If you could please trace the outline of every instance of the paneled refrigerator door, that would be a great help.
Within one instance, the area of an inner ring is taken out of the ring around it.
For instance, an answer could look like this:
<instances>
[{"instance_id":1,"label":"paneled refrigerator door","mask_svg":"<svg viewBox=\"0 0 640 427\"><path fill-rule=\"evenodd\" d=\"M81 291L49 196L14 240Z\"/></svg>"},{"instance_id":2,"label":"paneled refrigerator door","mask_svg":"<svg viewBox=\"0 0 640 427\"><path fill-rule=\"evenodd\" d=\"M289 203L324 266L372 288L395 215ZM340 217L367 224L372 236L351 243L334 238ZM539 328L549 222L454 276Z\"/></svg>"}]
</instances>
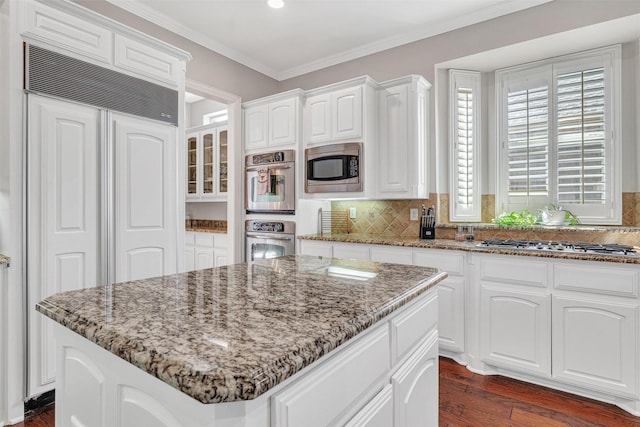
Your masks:
<instances>
[{"instance_id":1,"label":"paneled refrigerator door","mask_svg":"<svg viewBox=\"0 0 640 427\"><path fill-rule=\"evenodd\" d=\"M115 248L115 282L134 280L175 273L177 269L177 218L176 127L134 117L112 113L114 157L114 185L115 222L114 226Z\"/></svg>"},{"instance_id":2,"label":"paneled refrigerator door","mask_svg":"<svg viewBox=\"0 0 640 427\"><path fill-rule=\"evenodd\" d=\"M35 311L35 304L47 296L60 292L94 286L101 282L100 271L100 245L99 236L101 227L99 214L100 200L100 110L93 108L29 94L28 139L28 215L27 219L28 235L28 331L29 335L28 390L29 396L37 395L54 388L55 374L55 350L51 320Z\"/></svg>"}]
</instances>

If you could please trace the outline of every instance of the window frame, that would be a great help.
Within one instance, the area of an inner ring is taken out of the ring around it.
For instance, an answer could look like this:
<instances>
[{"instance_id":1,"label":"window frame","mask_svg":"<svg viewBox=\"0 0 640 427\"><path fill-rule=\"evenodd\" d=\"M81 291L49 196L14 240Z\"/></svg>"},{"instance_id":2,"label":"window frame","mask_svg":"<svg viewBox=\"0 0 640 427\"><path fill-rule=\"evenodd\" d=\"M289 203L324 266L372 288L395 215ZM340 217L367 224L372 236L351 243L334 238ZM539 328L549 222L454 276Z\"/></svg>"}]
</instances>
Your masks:
<instances>
[{"instance_id":1,"label":"window frame","mask_svg":"<svg viewBox=\"0 0 640 427\"><path fill-rule=\"evenodd\" d=\"M481 73L476 71L449 69L449 122L450 178L449 221L454 222L480 222L482 209L482 155L481 151L482 107ZM458 144L458 115L457 100L458 91L460 87L470 88L472 95L472 108L471 119L473 124L472 131L472 168L471 179L473 183L473 201L469 207L463 207L458 204L459 193Z\"/></svg>"},{"instance_id":2,"label":"window frame","mask_svg":"<svg viewBox=\"0 0 640 427\"><path fill-rule=\"evenodd\" d=\"M602 204L567 204L562 207L577 215L583 224L618 225L622 222L621 154L622 150L621 125L621 45L615 45L503 69L495 70L496 124L497 139L496 156L497 168L495 189L496 215L505 211L527 209L533 212L547 204L557 204L557 188L558 182L555 170L557 166L557 78L559 74L601 66L605 67L605 168L606 202ZM546 79L549 84L549 183L550 194L545 201L537 200L527 204L510 204L508 200L508 170L506 100L508 92L506 85L514 86L517 81L523 82L530 78Z\"/></svg>"}]
</instances>

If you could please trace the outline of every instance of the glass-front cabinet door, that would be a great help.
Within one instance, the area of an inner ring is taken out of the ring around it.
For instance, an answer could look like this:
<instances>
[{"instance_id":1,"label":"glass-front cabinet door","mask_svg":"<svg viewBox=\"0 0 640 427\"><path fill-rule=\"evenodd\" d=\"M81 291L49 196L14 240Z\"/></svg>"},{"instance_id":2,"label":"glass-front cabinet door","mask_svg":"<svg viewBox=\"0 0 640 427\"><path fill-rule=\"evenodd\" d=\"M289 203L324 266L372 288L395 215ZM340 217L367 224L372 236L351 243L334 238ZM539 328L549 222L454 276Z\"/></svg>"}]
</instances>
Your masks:
<instances>
[{"instance_id":1,"label":"glass-front cabinet door","mask_svg":"<svg viewBox=\"0 0 640 427\"><path fill-rule=\"evenodd\" d=\"M198 134L192 134L187 136L187 198L197 197L198 190L197 179L198 181L197 162L197 146Z\"/></svg>"},{"instance_id":2,"label":"glass-front cabinet door","mask_svg":"<svg viewBox=\"0 0 640 427\"><path fill-rule=\"evenodd\" d=\"M228 182L228 164L227 160L228 150L228 130L225 126L221 128L218 128L217 136L218 144L218 196L226 195Z\"/></svg>"},{"instance_id":3,"label":"glass-front cabinet door","mask_svg":"<svg viewBox=\"0 0 640 427\"><path fill-rule=\"evenodd\" d=\"M222 125L216 124L197 127L188 130L186 139L187 155L187 191L186 198L191 201L226 200L227 186L227 177L228 133L226 124Z\"/></svg>"},{"instance_id":4,"label":"glass-front cabinet door","mask_svg":"<svg viewBox=\"0 0 640 427\"><path fill-rule=\"evenodd\" d=\"M211 131L202 133L202 174L203 178L202 191L202 196L211 196L215 195L214 174L214 141L215 131Z\"/></svg>"}]
</instances>

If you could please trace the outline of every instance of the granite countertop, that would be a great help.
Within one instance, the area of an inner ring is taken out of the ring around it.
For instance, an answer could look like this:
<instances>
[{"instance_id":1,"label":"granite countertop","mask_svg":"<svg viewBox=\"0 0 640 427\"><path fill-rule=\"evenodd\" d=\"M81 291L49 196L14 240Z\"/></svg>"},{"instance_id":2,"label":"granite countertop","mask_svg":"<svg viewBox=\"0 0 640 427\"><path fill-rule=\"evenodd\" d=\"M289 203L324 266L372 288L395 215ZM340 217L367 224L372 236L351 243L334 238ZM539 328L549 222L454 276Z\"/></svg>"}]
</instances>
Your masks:
<instances>
[{"instance_id":1,"label":"granite countertop","mask_svg":"<svg viewBox=\"0 0 640 427\"><path fill-rule=\"evenodd\" d=\"M367 234L356 234L333 233L323 234L298 236L297 239L369 244L436 249L460 250L469 252L502 254L507 255L528 256L550 258L556 258L634 264L640 264L640 256L611 255L603 254L570 252L530 250L524 249L487 247L479 246L480 241L463 242L447 239L422 239L414 237L379 236ZM635 248L639 253L640 248Z\"/></svg>"},{"instance_id":2,"label":"granite countertop","mask_svg":"<svg viewBox=\"0 0 640 427\"><path fill-rule=\"evenodd\" d=\"M0 254L0 265L2 265L9 264L11 261L10 257L2 254Z\"/></svg>"},{"instance_id":3,"label":"granite countertop","mask_svg":"<svg viewBox=\"0 0 640 427\"><path fill-rule=\"evenodd\" d=\"M227 230L225 228L224 230L218 229L214 229L206 227L191 226L187 226L185 229L186 231L205 232L210 233L227 234Z\"/></svg>"},{"instance_id":4,"label":"granite countertop","mask_svg":"<svg viewBox=\"0 0 640 427\"><path fill-rule=\"evenodd\" d=\"M212 233L216 233L227 234L227 220L210 220L194 219L190 219L185 221L185 227L186 231L191 231Z\"/></svg>"},{"instance_id":5,"label":"granite countertop","mask_svg":"<svg viewBox=\"0 0 640 427\"><path fill-rule=\"evenodd\" d=\"M295 255L250 264L240 264L56 294L36 304L38 311L177 389L204 403L228 402L253 399L291 376L441 281L447 275L433 268Z\"/></svg>"}]
</instances>

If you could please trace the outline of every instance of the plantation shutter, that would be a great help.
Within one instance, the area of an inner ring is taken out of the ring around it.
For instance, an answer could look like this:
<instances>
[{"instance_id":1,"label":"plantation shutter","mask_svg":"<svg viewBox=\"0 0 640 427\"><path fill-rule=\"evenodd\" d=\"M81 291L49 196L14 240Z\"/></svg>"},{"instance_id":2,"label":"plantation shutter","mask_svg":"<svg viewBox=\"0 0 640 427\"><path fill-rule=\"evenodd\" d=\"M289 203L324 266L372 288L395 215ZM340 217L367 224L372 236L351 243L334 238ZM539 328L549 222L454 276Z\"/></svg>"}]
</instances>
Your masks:
<instances>
[{"instance_id":1,"label":"plantation shutter","mask_svg":"<svg viewBox=\"0 0 640 427\"><path fill-rule=\"evenodd\" d=\"M452 192L450 204L450 221L481 221L481 194L479 174L479 134L480 122L479 118L481 74L479 72L450 70L450 81L451 124L452 186Z\"/></svg>"},{"instance_id":2,"label":"plantation shutter","mask_svg":"<svg viewBox=\"0 0 640 427\"><path fill-rule=\"evenodd\" d=\"M605 102L605 67L599 67L586 70L559 74L557 78L557 168L558 172L557 195L558 202L563 205L576 204L603 204L606 200L606 151Z\"/></svg>"},{"instance_id":3,"label":"plantation shutter","mask_svg":"<svg viewBox=\"0 0 640 427\"><path fill-rule=\"evenodd\" d=\"M507 140L506 144L508 167L508 189L509 199L520 197L542 196L547 197L549 192L549 88L546 84L524 89L509 91L507 95Z\"/></svg>"}]
</instances>

